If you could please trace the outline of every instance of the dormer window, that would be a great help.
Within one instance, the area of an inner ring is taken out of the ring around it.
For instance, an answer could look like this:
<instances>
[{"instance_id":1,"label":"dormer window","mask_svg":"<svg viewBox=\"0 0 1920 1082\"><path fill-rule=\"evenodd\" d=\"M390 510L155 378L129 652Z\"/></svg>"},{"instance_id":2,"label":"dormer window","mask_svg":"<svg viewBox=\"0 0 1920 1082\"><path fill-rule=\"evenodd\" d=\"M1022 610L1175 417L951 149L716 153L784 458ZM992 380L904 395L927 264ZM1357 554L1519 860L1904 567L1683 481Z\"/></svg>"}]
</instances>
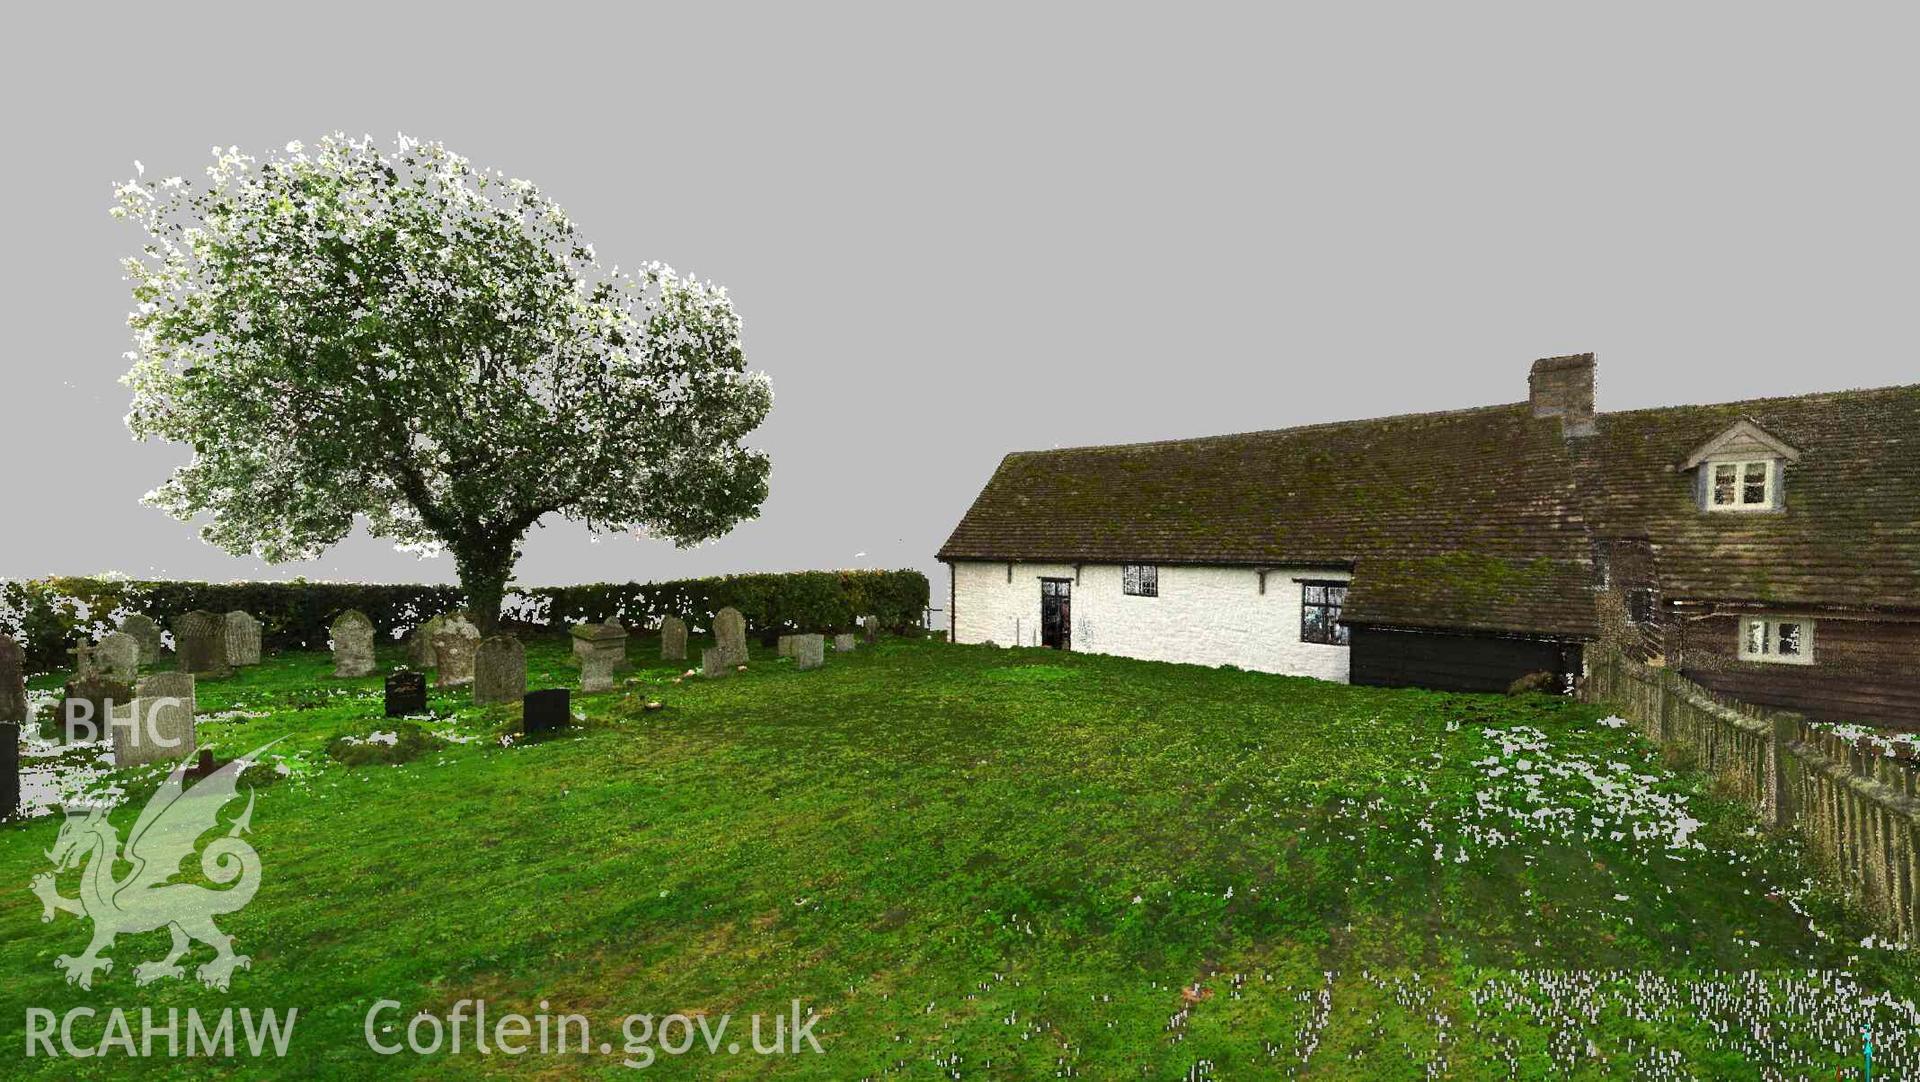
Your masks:
<instances>
[{"instance_id":1,"label":"dormer window","mask_svg":"<svg viewBox=\"0 0 1920 1082\"><path fill-rule=\"evenodd\" d=\"M1783 485L1786 464L1800 461L1800 451L1762 428L1751 419L1742 419L1698 447L1680 466L1681 470L1696 471L1698 502L1704 511L1766 511L1784 508Z\"/></svg>"},{"instance_id":2,"label":"dormer window","mask_svg":"<svg viewBox=\"0 0 1920 1082\"><path fill-rule=\"evenodd\" d=\"M1716 509L1767 508L1774 506L1774 460L1747 460L1727 462L1711 462L1710 493L1711 506Z\"/></svg>"}]
</instances>

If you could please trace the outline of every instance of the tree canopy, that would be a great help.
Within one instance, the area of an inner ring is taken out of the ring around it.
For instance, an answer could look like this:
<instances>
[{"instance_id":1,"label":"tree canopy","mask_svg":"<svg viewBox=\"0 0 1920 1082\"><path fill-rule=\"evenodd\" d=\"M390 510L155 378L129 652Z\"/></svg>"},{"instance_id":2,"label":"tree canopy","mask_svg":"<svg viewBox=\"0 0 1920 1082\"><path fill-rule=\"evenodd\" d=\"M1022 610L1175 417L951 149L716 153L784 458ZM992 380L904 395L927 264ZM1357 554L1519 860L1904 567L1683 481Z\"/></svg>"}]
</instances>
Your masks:
<instances>
[{"instance_id":1,"label":"tree canopy","mask_svg":"<svg viewBox=\"0 0 1920 1082\"><path fill-rule=\"evenodd\" d=\"M401 137L392 148L335 134L309 149L296 142L263 159L216 147L206 184L137 178L119 187L113 213L144 228L142 252L123 261L133 288L130 431L191 446L192 457L147 499L182 520L204 515L203 538L221 548L278 562L312 557L346 537L357 517L407 551L450 551L478 620L491 627L525 532L547 514L585 522L594 531L641 531L686 546L716 537L756 513L767 492L768 456L741 443L771 409L768 381L745 368L740 321L725 290L655 263L606 269L565 212L532 183L477 168L440 144Z\"/></svg>"}]
</instances>

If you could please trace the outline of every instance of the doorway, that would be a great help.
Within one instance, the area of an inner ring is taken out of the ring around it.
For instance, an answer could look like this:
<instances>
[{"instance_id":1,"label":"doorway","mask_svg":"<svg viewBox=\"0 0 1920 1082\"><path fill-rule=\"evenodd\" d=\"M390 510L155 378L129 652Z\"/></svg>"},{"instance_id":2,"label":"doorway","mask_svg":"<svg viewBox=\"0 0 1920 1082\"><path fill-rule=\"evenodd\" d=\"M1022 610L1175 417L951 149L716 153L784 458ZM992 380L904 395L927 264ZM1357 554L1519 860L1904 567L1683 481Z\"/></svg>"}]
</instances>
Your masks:
<instances>
[{"instance_id":1,"label":"doorway","mask_svg":"<svg viewBox=\"0 0 1920 1082\"><path fill-rule=\"evenodd\" d=\"M1041 623L1040 644L1045 647L1062 650L1071 650L1071 580L1042 578L1040 582L1041 588Z\"/></svg>"}]
</instances>

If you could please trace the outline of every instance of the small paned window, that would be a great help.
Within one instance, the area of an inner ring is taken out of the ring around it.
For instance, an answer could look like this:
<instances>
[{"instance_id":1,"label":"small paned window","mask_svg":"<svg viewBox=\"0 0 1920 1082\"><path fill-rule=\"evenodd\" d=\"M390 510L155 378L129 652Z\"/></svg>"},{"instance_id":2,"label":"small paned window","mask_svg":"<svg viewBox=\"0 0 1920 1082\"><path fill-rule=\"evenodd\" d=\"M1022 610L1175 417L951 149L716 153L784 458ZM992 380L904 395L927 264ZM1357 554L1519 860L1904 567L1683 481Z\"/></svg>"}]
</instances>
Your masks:
<instances>
[{"instance_id":1,"label":"small paned window","mask_svg":"<svg viewBox=\"0 0 1920 1082\"><path fill-rule=\"evenodd\" d=\"M1302 597L1301 641L1333 645L1349 645L1350 629L1340 622L1347 593L1347 585L1343 582L1302 582Z\"/></svg>"},{"instance_id":2,"label":"small paned window","mask_svg":"<svg viewBox=\"0 0 1920 1082\"><path fill-rule=\"evenodd\" d=\"M1769 662L1811 664L1813 647L1813 621L1801 619L1744 618L1741 622L1739 652L1743 660Z\"/></svg>"},{"instance_id":3,"label":"small paned window","mask_svg":"<svg viewBox=\"0 0 1920 1082\"><path fill-rule=\"evenodd\" d=\"M1123 590L1124 595L1154 597L1158 595L1158 565L1128 564L1122 566Z\"/></svg>"},{"instance_id":4,"label":"small paned window","mask_svg":"<svg viewBox=\"0 0 1920 1082\"><path fill-rule=\"evenodd\" d=\"M1764 509L1774 507L1774 466L1770 460L1710 463L1709 508L1720 510Z\"/></svg>"}]
</instances>

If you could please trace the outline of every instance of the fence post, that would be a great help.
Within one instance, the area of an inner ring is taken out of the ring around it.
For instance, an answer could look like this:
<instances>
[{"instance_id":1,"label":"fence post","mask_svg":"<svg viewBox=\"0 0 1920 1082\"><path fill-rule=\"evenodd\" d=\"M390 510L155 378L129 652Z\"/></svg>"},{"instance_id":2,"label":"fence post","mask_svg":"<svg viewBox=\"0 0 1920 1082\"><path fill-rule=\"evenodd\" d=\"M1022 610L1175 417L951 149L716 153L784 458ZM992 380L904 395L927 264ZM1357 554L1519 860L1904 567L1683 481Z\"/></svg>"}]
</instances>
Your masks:
<instances>
[{"instance_id":1,"label":"fence post","mask_svg":"<svg viewBox=\"0 0 1920 1082\"><path fill-rule=\"evenodd\" d=\"M1795 817L1794 796L1786 760L1791 753L1789 749L1797 726L1795 718L1774 713L1770 717L1771 727L1768 753L1769 769L1768 801L1770 825L1778 830L1792 826Z\"/></svg>"}]
</instances>

